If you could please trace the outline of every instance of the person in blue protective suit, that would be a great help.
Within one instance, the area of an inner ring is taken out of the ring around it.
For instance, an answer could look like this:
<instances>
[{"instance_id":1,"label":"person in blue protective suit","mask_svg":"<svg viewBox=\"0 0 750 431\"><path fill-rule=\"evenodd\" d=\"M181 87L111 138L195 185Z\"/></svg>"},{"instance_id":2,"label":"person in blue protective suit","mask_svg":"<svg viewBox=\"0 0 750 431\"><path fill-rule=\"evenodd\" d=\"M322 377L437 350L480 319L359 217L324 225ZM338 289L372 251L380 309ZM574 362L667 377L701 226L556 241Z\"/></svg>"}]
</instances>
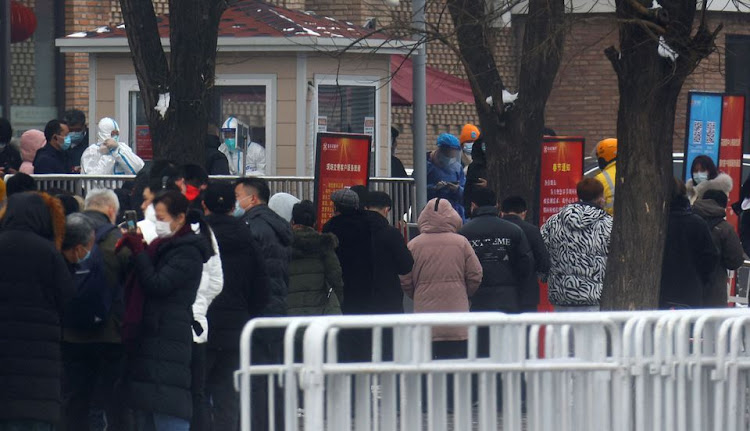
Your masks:
<instances>
[{"instance_id":1,"label":"person in blue protective suit","mask_svg":"<svg viewBox=\"0 0 750 431\"><path fill-rule=\"evenodd\" d=\"M136 175L144 166L144 161L138 156L133 151L128 145L119 141L120 132L118 123L113 118L103 117L97 125L97 141L86 149L81 157L81 173L91 175Z\"/></svg>"},{"instance_id":2,"label":"person in blue protective suit","mask_svg":"<svg viewBox=\"0 0 750 431\"><path fill-rule=\"evenodd\" d=\"M462 218L466 219L463 203L463 196L466 179L461 163L461 147L458 138L448 133L443 133L438 137L436 150L427 155L427 200L439 197L448 200Z\"/></svg>"}]
</instances>

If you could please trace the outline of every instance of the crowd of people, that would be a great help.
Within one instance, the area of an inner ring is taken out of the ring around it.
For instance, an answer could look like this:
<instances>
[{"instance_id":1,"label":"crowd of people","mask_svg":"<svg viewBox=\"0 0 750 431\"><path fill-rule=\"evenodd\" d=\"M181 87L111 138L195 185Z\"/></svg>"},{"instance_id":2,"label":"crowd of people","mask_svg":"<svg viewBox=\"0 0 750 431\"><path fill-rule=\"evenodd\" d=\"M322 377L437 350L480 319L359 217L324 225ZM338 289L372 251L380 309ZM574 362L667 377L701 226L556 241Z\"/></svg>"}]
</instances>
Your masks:
<instances>
[{"instance_id":1,"label":"crowd of people","mask_svg":"<svg viewBox=\"0 0 750 431\"><path fill-rule=\"evenodd\" d=\"M37 150L32 169L53 166L75 169L71 151L80 152L82 174L94 165L107 170L138 170L135 180L118 190L94 189L79 197L58 189L39 193L32 177L6 164L6 172L16 174L0 184L0 361L0 430L238 430L239 402L232 375L239 366L239 336L246 322L256 317L404 313L406 296L412 300L414 313L493 311L512 313L536 311L540 301L539 280L548 282L549 300L557 311L598 311L607 264L614 212L617 140L603 140L597 147L601 176L583 179L577 186L578 203L569 204L539 227L527 222L528 203L517 195L499 199L487 185L483 138L475 127L467 127L461 137L440 134L436 150L428 154L429 201L417 218L419 234L407 242L400 230L390 224L391 196L359 186L333 192L334 216L321 226L314 203L282 192L272 195L267 181L258 177L241 177L233 182L210 180L207 167L156 161L146 167L116 139L120 128L109 117L99 121L97 142L79 151L79 121L51 121L41 138L38 133L24 134ZM691 168L691 180L674 184L661 281L660 307L665 309L727 306L727 270L739 268L745 256L741 241L724 217L731 180L706 157L697 157ZM467 328L444 327L432 331L433 355L439 359L467 355ZM266 329L252 339L252 362L266 364L281 362L283 332ZM352 330L341 333L341 360L364 361L371 357L372 342L367 331ZM268 384L263 377L253 377L253 429L268 429ZM391 332L384 331L381 353L386 361L393 356ZM479 331L478 355L489 356L489 334ZM0 156L7 147L8 136L0 133ZM739 207L750 209L749 189ZM277 424L284 422L276 399Z\"/></svg>"}]
</instances>

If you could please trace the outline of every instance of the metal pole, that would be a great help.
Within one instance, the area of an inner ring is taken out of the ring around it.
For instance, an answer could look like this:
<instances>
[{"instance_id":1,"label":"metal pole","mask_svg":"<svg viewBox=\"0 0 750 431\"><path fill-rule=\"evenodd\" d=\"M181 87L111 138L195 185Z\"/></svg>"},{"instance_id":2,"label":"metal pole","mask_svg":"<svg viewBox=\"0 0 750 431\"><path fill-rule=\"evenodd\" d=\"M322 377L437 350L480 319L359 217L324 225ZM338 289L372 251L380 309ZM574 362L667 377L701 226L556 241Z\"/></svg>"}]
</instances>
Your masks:
<instances>
[{"instance_id":1,"label":"metal pole","mask_svg":"<svg viewBox=\"0 0 750 431\"><path fill-rule=\"evenodd\" d=\"M0 116L10 120L11 73L11 54L10 43L11 39L10 18L10 0L0 0L0 102L2 109Z\"/></svg>"},{"instance_id":2,"label":"metal pole","mask_svg":"<svg viewBox=\"0 0 750 431\"><path fill-rule=\"evenodd\" d=\"M427 115L426 110L426 44L422 42L413 57L413 152L414 168L413 175L416 185L416 207L412 211L415 220L427 202L426 155ZM412 0L414 38L419 41L424 40L425 22L425 0Z\"/></svg>"}]
</instances>

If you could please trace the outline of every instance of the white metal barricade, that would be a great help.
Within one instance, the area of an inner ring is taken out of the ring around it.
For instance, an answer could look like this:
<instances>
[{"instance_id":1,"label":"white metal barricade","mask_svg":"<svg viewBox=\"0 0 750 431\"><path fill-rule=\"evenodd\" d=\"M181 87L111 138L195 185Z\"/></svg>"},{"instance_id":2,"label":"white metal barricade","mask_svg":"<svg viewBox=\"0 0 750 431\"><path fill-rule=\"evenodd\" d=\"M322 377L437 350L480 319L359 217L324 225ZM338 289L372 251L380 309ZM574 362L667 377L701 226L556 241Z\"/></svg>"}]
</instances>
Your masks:
<instances>
[{"instance_id":1,"label":"white metal barricade","mask_svg":"<svg viewBox=\"0 0 750 431\"><path fill-rule=\"evenodd\" d=\"M615 431L668 430L750 430L748 395L750 388L750 313L743 309L597 313L565 313L506 315L498 313L462 313L267 319L252 320L243 332L241 365L236 382L241 393L242 431L251 431L250 419L253 414L268 414L273 430L354 430L358 431L395 430L611 430ZM285 328L284 360L274 365L253 365L250 360L250 340L257 328ZM432 329L446 326L467 328L468 338L463 356L450 359L433 358ZM250 411L250 375L269 375L269 400L273 400L274 390L284 390L284 406L270 406L267 412ZM368 343L366 355L355 361L346 362L344 333L355 330ZM284 410L284 424L273 423L274 407ZM295 339L304 330L303 352L295 351ZM489 355L480 355L484 346Z\"/></svg>"}]
</instances>

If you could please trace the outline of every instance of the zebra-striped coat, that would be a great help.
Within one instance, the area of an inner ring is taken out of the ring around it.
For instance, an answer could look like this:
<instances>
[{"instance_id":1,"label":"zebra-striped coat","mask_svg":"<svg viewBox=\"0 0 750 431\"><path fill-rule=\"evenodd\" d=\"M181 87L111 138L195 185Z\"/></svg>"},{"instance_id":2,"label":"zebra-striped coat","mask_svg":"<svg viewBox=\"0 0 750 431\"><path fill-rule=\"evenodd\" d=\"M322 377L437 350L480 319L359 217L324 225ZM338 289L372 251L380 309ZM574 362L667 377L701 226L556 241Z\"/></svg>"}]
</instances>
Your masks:
<instances>
[{"instance_id":1,"label":"zebra-striped coat","mask_svg":"<svg viewBox=\"0 0 750 431\"><path fill-rule=\"evenodd\" d=\"M590 306L599 304L606 267L612 223L612 218L603 209L581 202L565 206L559 213L551 217L540 230L550 255L551 267L548 280L549 301L554 305L563 306Z\"/></svg>"}]
</instances>

